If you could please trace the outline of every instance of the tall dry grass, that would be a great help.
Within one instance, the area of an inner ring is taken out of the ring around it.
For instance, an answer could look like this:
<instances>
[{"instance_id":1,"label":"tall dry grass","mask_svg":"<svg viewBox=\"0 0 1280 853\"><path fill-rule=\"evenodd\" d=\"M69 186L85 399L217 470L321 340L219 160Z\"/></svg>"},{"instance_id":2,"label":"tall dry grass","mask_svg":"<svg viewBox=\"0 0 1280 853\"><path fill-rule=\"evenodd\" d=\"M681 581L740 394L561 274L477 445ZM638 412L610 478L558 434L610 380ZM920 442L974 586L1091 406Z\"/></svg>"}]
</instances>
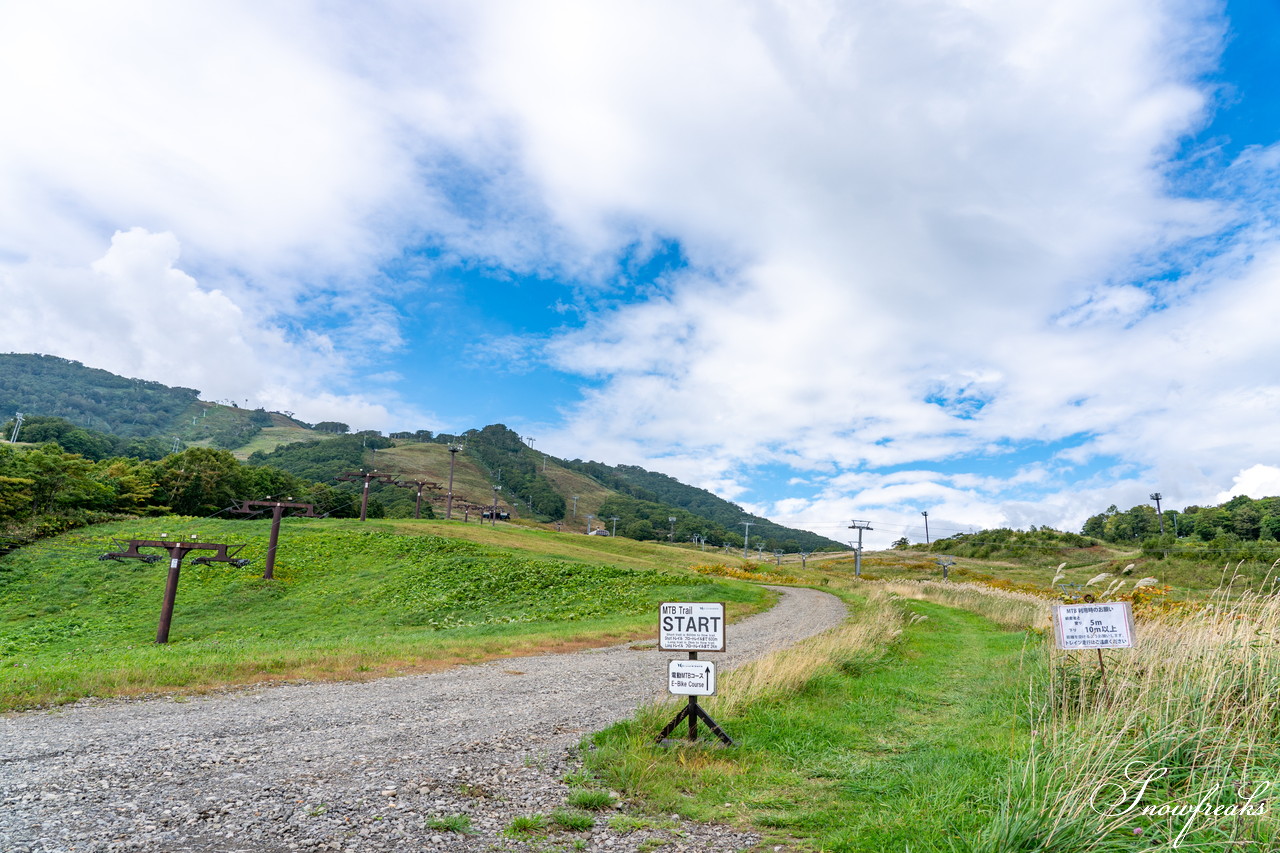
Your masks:
<instances>
[{"instance_id":1,"label":"tall dry grass","mask_svg":"<svg viewBox=\"0 0 1280 853\"><path fill-rule=\"evenodd\" d=\"M903 613L892 605L893 597L886 590L873 589L854 615L841 626L787 648L772 653L728 672L719 679L716 695L706 700L705 705L713 716L730 716L747 705L796 693L817 676L874 660L900 635L903 623Z\"/></svg>"},{"instance_id":2,"label":"tall dry grass","mask_svg":"<svg viewBox=\"0 0 1280 853\"><path fill-rule=\"evenodd\" d=\"M927 580L898 580L894 581L872 581L867 583L896 596L917 600L924 600L977 613L1004 627L1014 629L1043 629L1049 625L1050 602L1033 595L975 584L946 582Z\"/></svg>"},{"instance_id":3,"label":"tall dry grass","mask_svg":"<svg viewBox=\"0 0 1280 853\"><path fill-rule=\"evenodd\" d=\"M1135 648L1104 652L1105 674L1098 665L1097 652L1064 652L1045 647L1037 674L1029 682L1034 742L1003 821L992 827L986 850L1007 849L1017 828L1035 835L1044 849L1114 850L1141 849L1280 849L1275 807L1280 778L1280 597L1220 590L1204 609L1149 615L1137 620Z\"/></svg>"}]
</instances>

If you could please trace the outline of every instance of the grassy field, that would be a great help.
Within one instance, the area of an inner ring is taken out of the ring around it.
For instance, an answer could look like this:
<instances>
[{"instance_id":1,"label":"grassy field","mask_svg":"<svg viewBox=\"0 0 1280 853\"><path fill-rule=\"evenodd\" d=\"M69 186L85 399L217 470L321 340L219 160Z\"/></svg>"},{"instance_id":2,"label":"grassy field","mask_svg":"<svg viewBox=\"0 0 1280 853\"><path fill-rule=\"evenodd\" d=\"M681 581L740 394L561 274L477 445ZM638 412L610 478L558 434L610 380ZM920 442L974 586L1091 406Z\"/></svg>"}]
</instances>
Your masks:
<instances>
[{"instance_id":1,"label":"grassy field","mask_svg":"<svg viewBox=\"0 0 1280 853\"><path fill-rule=\"evenodd\" d=\"M598 784L621 790L655 815L675 814L752 826L772 845L819 851L966 851L970 853L1195 850L1276 851L1280 844L1275 802L1280 770L1280 599L1247 590L1243 576L1206 596L1187 589L1179 606L1140 609L1137 648L1105 652L1106 676L1093 654L1058 652L1045 628L1050 600L1015 590L913 577L920 570L903 560L896 580L855 581L842 571L828 575L829 587L856 602L850 626L725 676L719 695L703 703L739 744L726 749L707 741L663 750L652 739L677 706L654 707L596 737L585 757Z\"/></svg>"},{"instance_id":2,"label":"grassy field","mask_svg":"<svg viewBox=\"0 0 1280 853\"><path fill-rule=\"evenodd\" d=\"M237 459L246 460L253 453L258 451L269 452L279 446L297 442L321 440L332 437L332 434L321 433L295 426L285 426L277 425L264 428L244 445L231 451Z\"/></svg>"},{"instance_id":3,"label":"grassy field","mask_svg":"<svg viewBox=\"0 0 1280 853\"><path fill-rule=\"evenodd\" d=\"M707 704L710 712L739 743L733 748L682 745L672 750L653 745L653 732L673 711L672 707L651 710L598 736L588 764L602 782L628 792L639 792L655 813L677 813L700 819L750 824L766 835L766 845L786 843L830 851L948 851L979 832L998 811L1011 758L1024 753L1029 733L1011 714L1021 694L1017 663L1025 642L1021 633L1003 630L973 614L925 602L895 603L882 593L858 604L856 621L879 626L838 646L816 644L747 671L726 676L722 695ZM804 660L813 666L803 684L778 685Z\"/></svg>"},{"instance_id":4,"label":"grassy field","mask_svg":"<svg viewBox=\"0 0 1280 853\"><path fill-rule=\"evenodd\" d=\"M1156 577L1164 595L1176 600L1201 600L1235 578L1236 588L1267 592L1276 576L1268 564L1191 562L1144 557L1139 550L1098 544L1089 548L1053 550L1016 559L983 559L945 557L954 563L949 570L949 580L984 584L1060 598L1064 590L1097 593L1113 583L1124 583L1115 590L1116 594L1131 593L1136 582L1145 577ZM941 580L940 560L945 555L916 550L871 552L862 557L862 577L873 580ZM781 568L814 583L825 577L853 576L855 560L852 554L814 555L808 559L809 572L800 571L798 557L783 560ZM1103 582L1088 585L1090 580L1104 573L1111 575Z\"/></svg>"},{"instance_id":5,"label":"grassy field","mask_svg":"<svg viewBox=\"0 0 1280 853\"><path fill-rule=\"evenodd\" d=\"M840 594L853 612L846 626L722 676L719 693L703 703L739 744L728 749L706 743L657 749L652 740L677 706L653 707L593 738L578 787L622 792L635 825L655 825L675 813L750 827L790 850L997 853L1016 851L1278 850L1280 842L1274 811L1280 765L1280 605L1265 567L1167 563L1118 549L1095 547L1009 558L957 560L944 584L934 555L902 550L866 555L860 581L847 555L774 566L715 551L555 532L536 526L407 520L286 522L274 583L260 579L268 523L166 519L99 525L0 557L0 708L31 707L87 696L193 691L268 680L373 678L515 653L558 650L652 636L654 604L663 599L726 600L735 619L766 605L769 596L748 581L807 584ZM1144 576L1159 577L1159 587L1138 607L1138 648L1105 652L1105 677L1094 655L1055 651L1045 629L1059 567L1066 583L1119 595ZM184 566L169 646L153 644L166 564L98 562L115 538L197 533L204 540L243 543L252 567ZM399 460L434 464L430 445Z\"/></svg>"},{"instance_id":6,"label":"grassy field","mask_svg":"<svg viewBox=\"0 0 1280 853\"><path fill-rule=\"evenodd\" d=\"M616 542L611 556L573 544L588 537L444 523L295 520L284 523L274 582L260 579L270 522L169 519L102 524L37 544L0 559L0 710L63 702L89 695L124 695L170 690L193 690L266 680L363 678L436 668L506 654L597 645L650 634L658 601L691 598L729 601L736 616L763 606L769 596L753 585L687 571L681 552L665 549L677 559L663 559L660 546ZM116 549L112 538L186 537L194 533L203 541L243 544L250 567L187 562L182 569L169 645L153 643L168 563L98 561L99 555Z\"/></svg>"}]
</instances>

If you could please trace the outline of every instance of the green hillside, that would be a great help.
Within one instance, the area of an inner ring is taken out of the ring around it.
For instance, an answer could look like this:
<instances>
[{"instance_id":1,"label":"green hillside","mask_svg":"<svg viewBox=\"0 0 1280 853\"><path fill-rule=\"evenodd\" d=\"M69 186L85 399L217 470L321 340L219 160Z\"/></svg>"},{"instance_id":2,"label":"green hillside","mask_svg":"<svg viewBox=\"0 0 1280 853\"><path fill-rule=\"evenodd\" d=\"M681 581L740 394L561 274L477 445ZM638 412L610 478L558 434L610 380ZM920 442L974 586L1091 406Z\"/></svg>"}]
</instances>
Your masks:
<instances>
[{"instance_id":1,"label":"green hillside","mask_svg":"<svg viewBox=\"0 0 1280 853\"><path fill-rule=\"evenodd\" d=\"M199 392L193 389L166 386L161 383L123 377L73 361L47 355L2 353L0 357L0 412L6 417L18 412L60 417L82 426L124 437L148 437L172 432L183 417L196 406Z\"/></svg>"},{"instance_id":2,"label":"green hillside","mask_svg":"<svg viewBox=\"0 0 1280 853\"><path fill-rule=\"evenodd\" d=\"M722 532L722 540L741 546L743 539L740 525L745 521L751 522L750 535L753 541L762 542L768 551L780 549L786 552L826 550L847 550L843 543L810 532L785 527L762 517L751 515L739 506L702 489L684 484L667 475L630 465L608 466L602 463L574 460L563 464L572 469L588 475L622 494L646 503L663 505L683 510L688 514L712 523ZM689 535L699 531L699 525L687 525L684 518L677 518L677 539L688 539Z\"/></svg>"},{"instance_id":3,"label":"green hillside","mask_svg":"<svg viewBox=\"0 0 1280 853\"><path fill-rule=\"evenodd\" d=\"M198 391L122 377L51 355L0 354L0 418L11 433L18 411L26 417L18 439L27 443L56 442L65 450L101 461L113 456L151 459L192 446L231 451L237 458L257 466L270 466L322 484L350 470L377 470L411 480L446 481L448 450L429 456L409 449L458 442L466 447L457 460L463 480L454 490L465 506L491 506L496 498L499 511L525 522L552 525L571 530L606 529L631 538L691 542L696 536L710 546L742 547L744 521L750 521L751 544L786 552L845 549L842 543L805 531L783 527L703 490L639 467L557 459L529 448L516 433L500 423L470 430L459 436L434 435L426 430L399 432L390 439L370 430L347 435L348 425L329 421L311 428L287 414L200 401ZM375 514L403 517L414 514L416 493L381 483L371 490ZM265 495L235 495L253 500Z\"/></svg>"},{"instance_id":4,"label":"green hillside","mask_svg":"<svg viewBox=\"0 0 1280 853\"><path fill-rule=\"evenodd\" d=\"M170 518L112 522L55 537L0 557L0 710L72 700L85 695L113 695L273 679L371 677L532 649L616 641L650 628L661 600L723 600L737 603L734 612L760 607L765 595L759 587L685 571L695 557L667 547L629 543L625 549L589 550L594 538L483 528L476 524L462 529L472 538L448 536L449 524L406 521L389 524L297 519L285 522L272 582L260 578L271 522ZM195 553L182 568L169 645L153 644L169 561L100 561L101 554L119 550L120 540L190 538L245 546L236 556L252 560L249 566L194 564Z\"/></svg>"}]
</instances>

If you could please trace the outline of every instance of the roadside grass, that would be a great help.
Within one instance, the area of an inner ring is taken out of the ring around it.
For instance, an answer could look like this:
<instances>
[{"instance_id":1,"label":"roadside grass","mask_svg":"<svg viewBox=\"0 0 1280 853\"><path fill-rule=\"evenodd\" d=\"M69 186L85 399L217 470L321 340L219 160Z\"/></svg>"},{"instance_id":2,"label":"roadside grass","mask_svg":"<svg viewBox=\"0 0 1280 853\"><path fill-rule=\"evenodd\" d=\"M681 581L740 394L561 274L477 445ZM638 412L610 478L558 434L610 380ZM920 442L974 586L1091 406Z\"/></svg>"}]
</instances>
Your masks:
<instances>
[{"instance_id":1,"label":"roadside grass","mask_svg":"<svg viewBox=\"0 0 1280 853\"><path fill-rule=\"evenodd\" d=\"M1040 682L1029 703L1037 736L1011 787L1009 806L974 848L982 853L1025 848L1029 836L1059 844L1090 842L1071 850L1280 850L1280 827L1274 806L1280 782L1280 598L1226 589L1217 591L1207 607L1189 611L1155 612L1137 620L1135 648L1104 652L1105 676L1093 653L1071 653L1045 648L1036 664Z\"/></svg>"},{"instance_id":2,"label":"roadside grass","mask_svg":"<svg viewBox=\"0 0 1280 853\"><path fill-rule=\"evenodd\" d=\"M670 703L644 709L636 718L598 734L585 756L590 770L614 788L641 799L653 813L678 813L692 819L749 824L766 834L766 843L790 843L827 851L949 851L977 833L995 815L1004 799L1010 761L1024 756L1029 740L1025 716L1017 715L1024 688L1016 666L1024 651L1025 633L1003 630L977 615L925 601L904 601L879 591L856 603L853 621L879 625L843 643L826 638L787 652L794 665L805 656L815 657L793 681L763 688L771 679L750 673L740 680L745 697L734 699L733 672L722 677L723 694L706 706L739 745L724 749L707 741L666 749L653 745L655 735L678 707ZM792 668L780 659L759 668L781 674Z\"/></svg>"},{"instance_id":3,"label":"roadside grass","mask_svg":"<svg viewBox=\"0 0 1280 853\"><path fill-rule=\"evenodd\" d=\"M1266 587L1270 566L1264 563L1202 562L1146 556L1139 550L1106 545L1051 555L1038 555L1021 560L1009 559L952 558L951 583L973 583L1033 592L1049 598L1061 599L1063 587L1096 592L1097 587L1085 587L1089 580L1104 572L1112 574L1111 580L1124 582L1116 593L1131 592L1137 579L1156 576L1171 600L1201 600L1210 596L1234 576L1236 590L1251 589L1260 594L1272 591ZM907 550L869 553L862 560L862 574L866 580L941 581L940 553ZM821 582L814 578L852 579L856 565L852 556L845 555L809 561L817 574L798 573L808 583ZM794 572L796 563L783 562L783 568ZM1059 572L1063 577L1055 586Z\"/></svg>"},{"instance_id":4,"label":"roadside grass","mask_svg":"<svg viewBox=\"0 0 1280 853\"><path fill-rule=\"evenodd\" d=\"M424 823L425 828L451 832L462 835L470 835L473 831L470 816L465 814L458 814L441 817L429 818Z\"/></svg>"},{"instance_id":5,"label":"roadside grass","mask_svg":"<svg viewBox=\"0 0 1280 853\"><path fill-rule=\"evenodd\" d=\"M1051 601L1030 594L970 584L948 583L930 580L871 582L887 594L917 600L927 600L976 613L1003 627L1013 630L1030 629L1043 630L1050 625Z\"/></svg>"},{"instance_id":6,"label":"roadside grass","mask_svg":"<svg viewBox=\"0 0 1280 853\"><path fill-rule=\"evenodd\" d=\"M285 523L274 582L260 579L270 522L167 519L137 519L82 529L0 557L0 711L60 703L83 697L202 691L231 685L290 680L364 680L511 655L570 650L651 636L658 602L665 600L725 600L734 619L763 607L773 597L766 590L744 583L701 577L648 555L633 568L618 567L607 553L590 554L575 545L575 560L537 550L538 537L508 537L505 548L435 535L423 528L322 520ZM157 538L194 532L204 541L243 543L250 567L187 562L182 568L169 645L153 643L168 563L100 562L97 556L115 549L112 538Z\"/></svg>"}]
</instances>

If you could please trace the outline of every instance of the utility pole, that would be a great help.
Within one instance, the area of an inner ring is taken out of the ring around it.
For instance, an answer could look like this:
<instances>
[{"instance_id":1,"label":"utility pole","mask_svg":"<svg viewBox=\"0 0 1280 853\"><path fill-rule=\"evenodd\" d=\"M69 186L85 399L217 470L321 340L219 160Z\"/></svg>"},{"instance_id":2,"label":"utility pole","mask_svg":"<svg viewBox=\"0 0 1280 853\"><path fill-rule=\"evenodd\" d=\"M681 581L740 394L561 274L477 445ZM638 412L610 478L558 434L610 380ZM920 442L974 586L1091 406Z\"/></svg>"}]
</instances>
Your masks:
<instances>
[{"instance_id":1,"label":"utility pole","mask_svg":"<svg viewBox=\"0 0 1280 853\"><path fill-rule=\"evenodd\" d=\"M922 516L924 517L924 521L926 541L926 545L930 544L930 539L928 527L928 511L922 511Z\"/></svg>"},{"instance_id":2,"label":"utility pole","mask_svg":"<svg viewBox=\"0 0 1280 853\"><path fill-rule=\"evenodd\" d=\"M367 472L360 471L356 472L347 472L334 479L344 482L362 480L363 484L359 521L363 522L367 520L367 509L370 486L371 482L390 483L395 483L396 478L392 475L380 474L376 471Z\"/></svg>"},{"instance_id":3,"label":"utility pole","mask_svg":"<svg viewBox=\"0 0 1280 853\"><path fill-rule=\"evenodd\" d=\"M748 559L748 548L749 528L754 522L745 521L739 523L745 527L744 534L743 559Z\"/></svg>"},{"instance_id":4,"label":"utility pole","mask_svg":"<svg viewBox=\"0 0 1280 853\"><path fill-rule=\"evenodd\" d=\"M162 558L157 555L139 553L139 548L160 548L169 552L170 565L157 633L156 644L167 644L182 562L189 552L197 550L215 550L214 556L199 557L192 561L198 564L225 562L240 567L247 566L251 561L234 557L245 546L200 542L196 535L191 536L189 541L169 540L166 534L162 534L162 540L113 540L120 550L101 555L98 559L121 561L125 559L139 559L147 563L159 562Z\"/></svg>"},{"instance_id":5,"label":"utility pole","mask_svg":"<svg viewBox=\"0 0 1280 853\"><path fill-rule=\"evenodd\" d=\"M1162 499L1162 494L1158 492L1154 492L1149 496L1151 500L1155 502L1159 524L1160 535L1163 537L1165 532L1163 516L1161 512L1161 508L1160 503Z\"/></svg>"},{"instance_id":6,"label":"utility pole","mask_svg":"<svg viewBox=\"0 0 1280 853\"><path fill-rule=\"evenodd\" d=\"M862 546L862 535L864 530L871 530L873 529L868 521L863 521L853 520L849 528L857 530L857 545L855 553L855 577L860 578Z\"/></svg>"},{"instance_id":7,"label":"utility pole","mask_svg":"<svg viewBox=\"0 0 1280 853\"><path fill-rule=\"evenodd\" d=\"M446 508L446 519L451 521L451 514L454 495L453 490L454 472L456 457L457 453L463 450L463 445L455 443L448 444L448 450L450 454L450 468L448 490Z\"/></svg>"},{"instance_id":8,"label":"utility pole","mask_svg":"<svg viewBox=\"0 0 1280 853\"><path fill-rule=\"evenodd\" d=\"M609 518L612 522L612 527L611 536L616 538L616 524L620 517L612 516Z\"/></svg>"},{"instance_id":9,"label":"utility pole","mask_svg":"<svg viewBox=\"0 0 1280 853\"><path fill-rule=\"evenodd\" d=\"M18 412L15 417L15 425L10 439L10 443L16 443L19 435L24 418L24 413Z\"/></svg>"},{"instance_id":10,"label":"utility pole","mask_svg":"<svg viewBox=\"0 0 1280 853\"><path fill-rule=\"evenodd\" d=\"M491 514L491 527L496 527L497 511L498 494L501 490L501 485L492 485L493 493L493 506Z\"/></svg>"},{"instance_id":11,"label":"utility pole","mask_svg":"<svg viewBox=\"0 0 1280 853\"><path fill-rule=\"evenodd\" d=\"M424 489L441 490L443 487L440 483L432 481L412 480L402 481L397 479L393 484L399 487L410 488L416 488L415 519L420 519L420 513L423 491Z\"/></svg>"},{"instance_id":12,"label":"utility pole","mask_svg":"<svg viewBox=\"0 0 1280 853\"><path fill-rule=\"evenodd\" d=\"M294 514L294 517L318 517L314 511L314 505L307 503L294 503L290 502L274 501L245 501L233 511L243 514L258 515L264 509L268 508L272 509L272 524L263 575L263 579L272 580L279 535L280 523L286 509L304 510Z\"/></svg>"}]
</instances>

